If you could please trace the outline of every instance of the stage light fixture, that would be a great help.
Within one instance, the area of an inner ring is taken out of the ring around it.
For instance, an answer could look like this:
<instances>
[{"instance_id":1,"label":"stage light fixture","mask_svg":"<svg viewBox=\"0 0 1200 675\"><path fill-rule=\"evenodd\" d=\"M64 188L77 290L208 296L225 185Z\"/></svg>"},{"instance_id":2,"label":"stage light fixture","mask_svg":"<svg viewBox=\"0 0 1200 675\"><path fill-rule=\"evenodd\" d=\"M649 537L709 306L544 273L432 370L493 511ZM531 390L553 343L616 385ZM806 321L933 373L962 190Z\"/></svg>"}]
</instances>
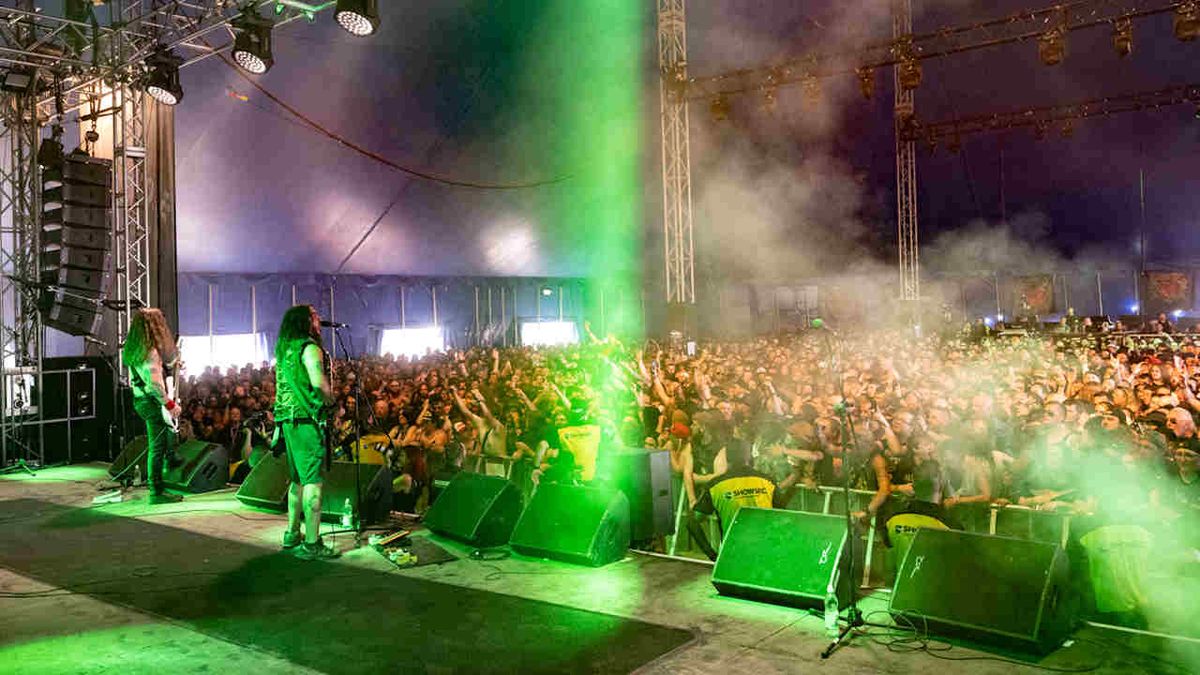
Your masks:
<instances>
[{"instance_id":1,"label":"stage light fixture","mask_svg":"<svg viewBox=\"0 0 1200 675\"><path fill-rule=\"evenodd\" d=\"M762 91L762 109L767 112L774 112L777 104L777 90L773 87L765 87Z\"/></svg>"},{"instance_id":2,"label":"stage light fixture","mask_svg":"<svg viewBox=\"0 0 1200 675\"><path fill-rule=\"evenodd\" d=\"M272 43L273 22L259 15L251 8L231 23L237 33L231 53L236 64L248 72L254 74L263 74L273 66Z\"/></svg>"},{"instance_id":3,"label":"stage light fixture","mask_svg":"<svg viewBox=\"0 0 1200 675\"><path fill-rule=\"evenodd\" d=\"M724 121L728 119L730 110L730 105L727 99L724 95L718 95L711 100L709 108L711 115L714 121Z\"/></svg>"},{"instance_id":4,"label":"stage light fixture","mask_svg":"<svg viewBox=\"0 0 1200 675\"><path fill-rule=\"evenodd\" d=\"M802 77L801 86L805 104L810 105L818 103L822 97L822 92L819 79L813 74L807 73Z\"/></svg>"},{"instance_id":5,"label":"stage light fixture","mask_svg":"<svg viewBox=\"0 0 1200 675\"><path fill-rule=\"evenodd\" d=\"M0 90L12 93L24 94L30 92L34 87L36 83L36 71L25 68L12 68L4 72L2 81L0 79Z\"/></svg>"},{"instance_id":6,"label":"stage light fixture","mask_svg":"<svg viewBox=\"0 0 1200 675\"><path fill-rule=\"evenodd\" d=\"M183 64L183 60L170 51L159 51L147 58L146 63L149 70L145 83L145 92L161 103L171 106L177 105L183 99L183 91L179 81L179 68Z\"/></svg>"},{"instance_id":7,"label":"stage light fixture","mask_svg":"<svg viewBox=\"0 0 1200 675\"><path fill-rule=\"evenodd\" d=\"M544 286L540 288L541 297L548 297L552 296L554 292L552 288L547 286Z\"/></svg>"},{"instance_id":8,"label":"stage light fixture","mask_svg":"<svg viewBox=\"0 0 1200 675\"><path fill-rule=\"evenodd\" d=\"M1122 57L1128 56L1132 51L1133 45L1133 39L1132 18L1127 16L1116 19L1113 25L1113 46L1119 56Z\"/></svg>"},{"instance_id":9,"label":"stage light fixture","mask_svg":"<svg viewBox=\"0 0 1200 675\"><path fill-rule=\"evenodd\" d=\"M338 24L351 34L357 36L368 36L374 33L378 28L380 21L378 9L378 0L338 0L335 12L335 18Z\"/></svg>"},{"instance_id":10,"label":"stage light fixture","mask_svg":"<svg viewBox=\"0 0 1200 675\"><path fill-rule=\"evenodd\" d=\"M1061 133L1064 138L1069 138L1073 137L1074 131L1074 124L1072 120L1065 120L1061 128Z\"/></svg>"},{"instance_id":11,"label":"stage light fixture","mask_svg":"<svg viewBox=\"0 0 1200 675\"><path fill-rule=\"evenodd\" d=\"M1200 2L1191 0L1181 3L1176 7L1173 19L1174 35L1181 41L1191 41L1200 35Z\"/></svg>"},{"instance_id":12,"label":"stage light fixture","mask_svg":"<svg viewBox=\"0 0 1200 675\"><path fill-rule=\"evenodd\" d=\"M1039 57L1044 65L1051 66L1061 63L1065 56L1065 38L1061 28L1054 28L1041 35L1038 39L1038 45Z\"/></svg>"},{"instance_id":13,"label":"stage light fixture","mask_svg":"<svg viewBox=\"0 0 1200 675\"><path fill-rule=\"evenodd\" d=\"M873 69L866 67L861 67L856 70L860 91L864 98L869 101L873 99L875 87L875 73Z\"/></svg>"},{"instance_id":14,"label":"stage light fixture","mask_svg":"<svg viewBox=\"0 0 1200 675\"><path fill-rule=\"evenodd\" d=\"M920 62L916 59L912 57L906 57L900 62L899 79L902 90L907 91L911 91L917 89L921 84L923 77L922 68Z\"/></svg>"}]
</instances>

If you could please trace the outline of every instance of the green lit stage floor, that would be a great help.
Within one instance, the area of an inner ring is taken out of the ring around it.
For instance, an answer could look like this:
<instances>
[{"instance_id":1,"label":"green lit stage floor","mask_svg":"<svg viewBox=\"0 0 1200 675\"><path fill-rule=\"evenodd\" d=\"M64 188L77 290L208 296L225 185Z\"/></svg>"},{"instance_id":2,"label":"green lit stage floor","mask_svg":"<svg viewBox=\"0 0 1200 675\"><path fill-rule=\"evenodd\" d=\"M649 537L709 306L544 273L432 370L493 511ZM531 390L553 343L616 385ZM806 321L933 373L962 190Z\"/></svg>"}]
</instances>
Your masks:
<instances>
[{"instance_id":1,"label":"green lit stage floor","mask_svg":"<svg viewBox=\"0 0 1200 675\"><path fill-rule=\"evenodd\" d=\"M756 673L824 671L838 673L1033 672L1029 666L991 660L998 654L957 646L945 653L913 652L879 634L859 638L825 662L817 656L827 643L820 619L803 611L720 597L712 589L707 565L636 554L599 570L520 557L481 561L468 558L466 547L441 542L458 560L400 571L372 550L358 548L334 562L303 563L277 551L283 517L242 508L229 491L192 496L180 505L147 506L140 500L90 507L104 472L99 467L66 467L30 477L0 477L0 673L383 672ZM1070 644L1035 664L1069 670L1091 667L1102 673L1198 672L1195 645L1088 628ZM871 597L863 603L874 619L884 619L885 598ZM344 550L353 547L348 536L330 539Z\"/></svg>"}]
</instances>

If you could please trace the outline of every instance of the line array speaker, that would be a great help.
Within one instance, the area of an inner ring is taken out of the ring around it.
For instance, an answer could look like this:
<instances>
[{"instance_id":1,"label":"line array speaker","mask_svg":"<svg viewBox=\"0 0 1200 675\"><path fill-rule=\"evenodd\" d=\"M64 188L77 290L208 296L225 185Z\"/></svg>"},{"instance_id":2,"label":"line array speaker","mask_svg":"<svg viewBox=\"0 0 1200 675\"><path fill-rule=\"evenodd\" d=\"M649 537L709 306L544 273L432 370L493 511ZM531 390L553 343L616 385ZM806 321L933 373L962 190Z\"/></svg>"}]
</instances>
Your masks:
<instances>
[{"instance_id":1,"label":"line array speaker","mask_svg":"<svg viewBox=\"0 0 1200 675\"><path fill-rule=\"evenodd\" d=\"M39 301L44 324L72 335L89 335L97 333L102 316L98 303L108 282L109 254L111 232L112 166L111 161L73 153L43 168L42 189L41 249L39 259L39 281L43 286Z\"/></svg>"}]
</instances>

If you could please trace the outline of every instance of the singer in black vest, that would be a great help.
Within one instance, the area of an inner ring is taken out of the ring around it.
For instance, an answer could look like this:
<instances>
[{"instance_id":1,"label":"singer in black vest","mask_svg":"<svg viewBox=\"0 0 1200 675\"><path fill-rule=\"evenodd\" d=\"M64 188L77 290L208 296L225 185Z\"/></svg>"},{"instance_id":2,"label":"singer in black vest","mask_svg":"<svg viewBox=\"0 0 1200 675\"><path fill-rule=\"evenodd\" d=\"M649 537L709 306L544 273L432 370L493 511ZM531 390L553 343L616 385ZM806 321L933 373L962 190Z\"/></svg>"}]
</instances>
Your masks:
<instances>
[{"instance_id":1,"label":"singer in black vest","mask_svg":"<svg viewBox=\"0 0 1200 675\"><path fill-rule=\"evenodd\" d=\"M323 477L322 464L326 453L323 427L326 409L334 399L327 371L329 364L328 356L321 344L319 316L314 308L308 305L292 306L283 316L275 349L276 369L276 400L275 405L276 433L283 436L291 480L288 496L288 529L284 536L283 548L294 550L297 557L308 560L335 558L339 554L321 540L319 531L322 503ZM301 544L301 514L304 522L304 536Z\"/></svg>"}]
</instances>

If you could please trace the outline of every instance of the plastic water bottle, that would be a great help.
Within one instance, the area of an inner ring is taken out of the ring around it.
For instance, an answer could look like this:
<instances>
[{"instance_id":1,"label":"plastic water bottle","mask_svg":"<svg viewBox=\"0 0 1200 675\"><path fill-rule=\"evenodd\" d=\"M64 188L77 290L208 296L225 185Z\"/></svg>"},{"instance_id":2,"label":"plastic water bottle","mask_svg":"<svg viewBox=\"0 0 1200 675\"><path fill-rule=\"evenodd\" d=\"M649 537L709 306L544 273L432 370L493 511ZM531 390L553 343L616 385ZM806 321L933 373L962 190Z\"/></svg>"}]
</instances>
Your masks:
<instances>
[{"instance_id":1,"label":"plastic water bottle","mask_svg":"<svg viewBox=\"0 0 1200 675\"><path fill-rule=\"evenodd\" d=\"M836 637L838 633L838 617L839 613L838 602L834 587L831 583L827 588L827 592L824 605L824 623L826 632L829 637Z\"/></svg>"},{"instance_id":2,"label":"plastic water bottle","mask_svg":"<svg viewBox=\"0 0 1200 675\"><path fill-rule=\"evenodd\" d=\"M343 513L341 519L341 524L342 528L348 530L353 528L353 517L351 501L348 498L344 500L343 509Z\"/></svg>"}]
</instances>

